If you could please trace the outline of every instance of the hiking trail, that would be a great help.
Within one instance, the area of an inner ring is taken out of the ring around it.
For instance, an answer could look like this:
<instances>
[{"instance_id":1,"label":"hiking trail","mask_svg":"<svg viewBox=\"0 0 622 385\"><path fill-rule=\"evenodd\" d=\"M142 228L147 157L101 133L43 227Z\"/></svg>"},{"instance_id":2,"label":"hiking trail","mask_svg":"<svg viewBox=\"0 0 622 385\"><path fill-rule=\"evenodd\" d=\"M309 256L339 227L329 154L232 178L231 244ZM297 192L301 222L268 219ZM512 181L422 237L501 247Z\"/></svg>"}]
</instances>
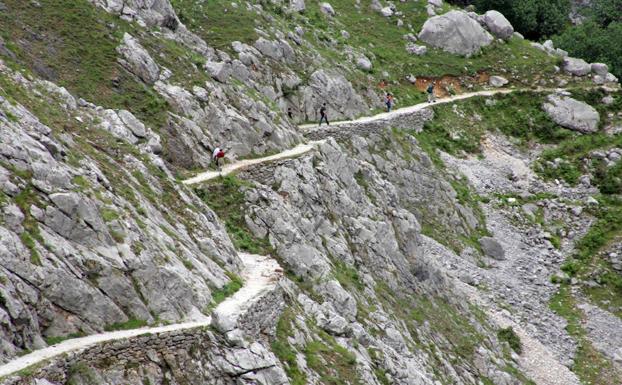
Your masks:
<instances>
[{"instance_id":1,"label":"hiking trail","mask_svg":"<svg viewBox=\"0 0 622 385\"><path fill-rule=\"evenodd\" d=\"M461 94L452 96L447 98L439 99L434 103L423 102L415 105L396 109L390 112L381 113L371 116L367 116L352 120L336 121L327 126L320 127L316 124L310 124L300 125L299 127L305 135L312 131L316 132L349 124L361 124L384 120L410 114L435 105L451 103L457 101L480 96L493 96L499 94L508 94L514 92L525 91L522 89L495 89ZM214 179L220 176L225 176L237 171L259 164L284 159L296 157L307 153L313 149L318 145L324 143L326 139L300 144L295 147L273 155L260 158L240 160L222 167L221 171L206 171L199 174L182 182L187 185L191 185L196 184Z\"/></svg>"},{"instance_id":2,"label":"hiking trail","mask_svg":"<svg viewBox=\"0 0 622 385\"><path fill-rule=\"evenodd\" d=\"M206 317L201 320L156 327L147 327L136 329L106 332L67 340L45 348L37 350L8 362L0 366L0 379L14 374L29 367L60 356L66 353L74 352L85 349L94 345L115 340L120 340L147 334L158 334L210 326L212 322L212 317ZM264 294L274 289L281 275L281 269L277 262L271 257L240 253L239 256L243 263L244 267L242 274L244 285L234 294L221 303L214 309L214 313L224 314L228 316L238 316L245 312L252 304Z\"/></svg>"}]
</instances>

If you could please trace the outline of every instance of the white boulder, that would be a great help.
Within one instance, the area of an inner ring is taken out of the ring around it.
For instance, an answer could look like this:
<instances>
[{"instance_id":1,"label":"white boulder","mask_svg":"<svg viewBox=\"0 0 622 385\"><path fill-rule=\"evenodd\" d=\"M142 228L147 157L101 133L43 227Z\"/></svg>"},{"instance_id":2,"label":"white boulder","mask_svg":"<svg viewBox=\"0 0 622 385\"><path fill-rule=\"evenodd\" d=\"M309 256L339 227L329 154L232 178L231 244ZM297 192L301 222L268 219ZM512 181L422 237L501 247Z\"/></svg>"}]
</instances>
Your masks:
<instances>
[{"instance_id":1,"label":"white boulder","mask_svg":"<svg viewBox=\"0 0 622 385\"><path fill-rule=\"evenodd\" d=\"M501 87L509 83L509 82L506 78L499 76L491 76L489 80L489 84L494 87Z\"/></svg>"},{"instance_id":2,"label":"white boulder","mask_svg":"<svg viewBox=\"0 0 622 385\"><path fill-rule=\"evenodd\" d=\"M591 66L591 72L592 72L597 75L604 76L602 77L606 76L609 71L607 64L601 63L592 63Z\"/></svg>"},{"instance_id":3,"label":"white boulder","mask_svg":"<svg viewBox=\"0 0 622 385\"><path fill-rule=\"evenodd\" d=\"M372 62L365 56L360 56L357 60L356 64L359 69L366 71L370 71L372 68Z\"/></svg>"},{"instance_id":4,"label":"white boulder","mask_svg":"<svg viewBox=\"0 0 622 385\"><path fill-rule=\"evenodd\" d=\"M418 37L424 42L435 47L440 48L447 52L462 55L469 56L480 51L482 47L487 46L494 40L493 36L485 30L479 23L468 16L466 12L453 10L443 15L432 17L426 21Z\"/></svg>"},{"instance_id":5,"label":"white boulder","mask_svg":"<svg viewBox=\"0 0 622 385\"><path fill-rule=\"evenodd\" d=\"M497 11L493 10L489 10L483 15L483 19L485 24L489 30L495 37L503 39L508 39L514 34L514 29L510 22L506 19L504 15Z\"/></svg>"},{"instance_id":6,"label":"white boulder","mask_svg":"<svg viewBox=\"0 0 622 385\"><path fill-rule=\"evenodd\" d=\"M563 68L566 72L576 76L583 76L588 75L591 71L591 65L582 59L576 58L566 57L563 61Z\"/></svg>"},{"instance_id":7,"label":"white boulder","mask_svg":"<svg viewBox=\"0 0 622 385\"><path fill-rule=\"evenodd\" d=\"M326 15L329 16L333 16L336 14L331 4L326 2L324 2L320 4L320 11Z\"/></svg>"},{"instance_id":8,"label":"white boulder","mask_svg":"<svg viewBox=\"0 0 622 385\"><path fill-rule=\"evenodd\" d=\"M543 104L543 109L554 122L566 128L583 133L592 133L598 131L598 126L600 121L600 117L598 111L588 104L577 100L567 96L557 95L550 95Z\"/></svg>"},{"instance_id":9,"label":"white boulder","mask_svg":"<svg viewBox=\"0 0 622 385\"><path fill-rule=\"evenodd\" d=\"M289 10L293 12L301 12L305 11L306 7L305 2L304 0L290 0L290 3Z\"/></svg>"}]
</instances>

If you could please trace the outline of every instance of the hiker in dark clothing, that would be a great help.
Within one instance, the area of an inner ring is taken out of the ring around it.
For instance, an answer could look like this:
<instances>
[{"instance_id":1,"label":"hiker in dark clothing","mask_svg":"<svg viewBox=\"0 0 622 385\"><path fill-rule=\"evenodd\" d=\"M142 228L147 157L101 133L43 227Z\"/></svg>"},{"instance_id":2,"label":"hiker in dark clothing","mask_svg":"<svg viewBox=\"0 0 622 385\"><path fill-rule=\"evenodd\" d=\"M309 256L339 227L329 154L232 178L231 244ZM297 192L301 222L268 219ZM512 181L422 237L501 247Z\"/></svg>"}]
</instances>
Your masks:
<instances>
[{"instance_id":1,"label":"hiker in dark clothing","mask_svg":"<svg viewBox=\"0 0 622 385\"><path fill-rule=\"evenodd\" d=\"M292 108L290 107L288 107L287 112L287 114L290 120L293 119L293 115Z\"/></svg>"},{"instance_id":2,"label":"hiker in dark clothing","mask_svg":"<svg viewBox=\"0 0 622 385\"><path fill-rule=\"evenodd\" d=\"M387 110L387 112L391 112L393 106L393 102L394 100L392 94L388 93L387 92L385 99L385 103Z\"/></svg>"},{"instance_id":3,"label":"hiker in dark clothing","mask_svg":"<svg viewBox=\"0 0 622 385\"><path fill-rule=\"evenodd\" d=\"M435 83L433 80L428 86L427 90L428 98L428 103L436 102L435 96L434 93Z\"/></svg>"},{"instance_id":4,"label":"hiker in dark clothing","mask_svg":"<svg viewBox=\"0 0 622 385\"><path fill-rule=\"evenodd\" d=\"M327 117L327 111L326 102L325 104L324 102L319 111L320 113L320 119L319 126L321 126L322 122L325 121L327 125L331 125L330 124Z\"/></svg>"}]
</instances>

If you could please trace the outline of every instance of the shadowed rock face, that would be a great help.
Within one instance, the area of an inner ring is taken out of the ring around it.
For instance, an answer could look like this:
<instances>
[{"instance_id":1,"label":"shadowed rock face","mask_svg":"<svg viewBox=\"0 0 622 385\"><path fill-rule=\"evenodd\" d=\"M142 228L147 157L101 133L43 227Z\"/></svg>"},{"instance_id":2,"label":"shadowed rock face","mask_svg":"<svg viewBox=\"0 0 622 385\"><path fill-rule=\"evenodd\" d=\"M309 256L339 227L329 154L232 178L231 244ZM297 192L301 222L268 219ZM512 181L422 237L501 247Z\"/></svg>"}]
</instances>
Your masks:
<instances>
[{"instance_id":1,"label":"shadowed rock face","mask_svg":"<svg viewBox=\"0 0 622 385\"><path fill-rule=\"evenodd\" d=\"M492 43L493 37L476 21L469 17L467 13L462 11L451 11L443 15L432 17L425 22L419 35L419 38L426 43L451 53L469 56L480 51L480 49Z\"/></svg>"}]
</instances>

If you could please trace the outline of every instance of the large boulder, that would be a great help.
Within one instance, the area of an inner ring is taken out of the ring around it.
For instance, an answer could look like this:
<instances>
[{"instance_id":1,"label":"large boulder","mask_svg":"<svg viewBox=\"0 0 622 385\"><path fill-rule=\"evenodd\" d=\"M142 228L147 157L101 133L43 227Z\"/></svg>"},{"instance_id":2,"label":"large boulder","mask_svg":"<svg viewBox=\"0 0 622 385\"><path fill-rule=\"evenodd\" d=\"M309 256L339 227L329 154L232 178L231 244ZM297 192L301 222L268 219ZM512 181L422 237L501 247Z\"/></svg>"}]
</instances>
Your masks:
<instances>
[{"instance_id":1,"label":"large boulder","mask_svg":"<svg viewBox=\"0 0 622 385\"><path fill-rule=\"evenodd\" d=\"M514 34L514 29L510 22L506 19L504 15L499 12L494 10L491 10L486 12L483 16L483 20L485 24L490 31L495 37L503 39L508 39Z\"/></svg>"},{"instance_id":2,"label":"large boulder","mask_svg":"<svg viewBox=\"0 0 622 385\"><path fill-rule=\"evenodd\" d=\"M432 17L425 22L419 35L419 39L432 46L443 49L444 51L461 55L469 56L480 51L482 47L489 45L494 40L493 36L489 33L476 21L469 17L467 13L462 11L451 11L443 15Z\"/></svg>"},{"instance_id":3,"label":"large boulder","mask_svg":"<svg viewBox=\"0 0 622 385\"><path fill-rule=\"evenodd\" d=\"M599 113L592 107L585 103L566 96L556 95L550 95L547 100L543 105L544 110L554 122L566 128L584 133L592 133L597 131L600 118Z\"/></svg>"},{"instance_id":4,"label":"large boulder","mask_svg":"<svg viewBox=\"0 0 622 385\"><path fill-rule=\"evenodd\" d=\"M372 68L372 63L369 58L363 55L357 59L356 64L359 69L366 71L370 71Z\"/></svg>"},{"instance_id":5,"label":"large boulder","mask_svg":"<svg viewBox=\"0 0 622 385\"><path fill-rule=\"evenodd\" d=\"M499 76L491 76L489 80L489 84L494 87L501 87L509 83L509 82L506 78Z\"/></svg>"},{"instance_id":6,"label":"large boulder","mask_svg":"<svg viewBox=\"0 0 622 385\"><path fill-rule=\"evenodd\" d=\"M335 12L331 4L326 2L324 2L320 4L320 11L326 15L329 16L335 16L336 13Z\"/></svg>"},{"instance_id":7,"label":"large boulder","mask_svg":"<svg viewBox=\"0 0 622 385\"><path fill-rule=\"evenodd\" d=\"M505 260L505 252L502 246L498 241L491 237L482 237L479 241L481 247L484 254L488 257L497 260Z\"/></svg>"},{"instance_id":8,"label":"large boulder","mask_svg":"<svg viewBox=\"0 0 622 385\"><path fill-rule=\"evenodd\" d=\"M589 74L592 69L589 63L581 59L576 58L566 57L563 61L563 68L566 72L576 76L584 76Z\"/></svg>"},{"instance_id":9,"label":"large boulder","mask_svg":"<svg viewBox=\"0 0 622 385\"><path fill-rule=\"evenodd\" d=\"M159 67L157 64L149 54L140 44L136 39L126 32L123 38L123 43L117 47L117 52L122 56L119 59L120 64L130 72L136 75L146 83L153 84L159 79L160 71Z\"/></svg>"},{"instance_id":10,"label":"large boulder","mask_svg":"<svg viewBox=\"0 0 622 385\"><path fill-rule=\"evenodd\" d=\"M289 9L294 12L304 12L306 8L305 1L303 0L290 0L290 5Z\"/></svg>"},{"instance_id":11,"label":"large boulder","mask_svg":"<svg viewBox=\"0 0 622 385\"><path fill-rule=\"evenodd\" d=\"M594 74L598 75L603 76L603 77L607 75L609 71L607 64L601 63L592 63L591 66L591 70Z\"/></svg>"}]
</instances>

